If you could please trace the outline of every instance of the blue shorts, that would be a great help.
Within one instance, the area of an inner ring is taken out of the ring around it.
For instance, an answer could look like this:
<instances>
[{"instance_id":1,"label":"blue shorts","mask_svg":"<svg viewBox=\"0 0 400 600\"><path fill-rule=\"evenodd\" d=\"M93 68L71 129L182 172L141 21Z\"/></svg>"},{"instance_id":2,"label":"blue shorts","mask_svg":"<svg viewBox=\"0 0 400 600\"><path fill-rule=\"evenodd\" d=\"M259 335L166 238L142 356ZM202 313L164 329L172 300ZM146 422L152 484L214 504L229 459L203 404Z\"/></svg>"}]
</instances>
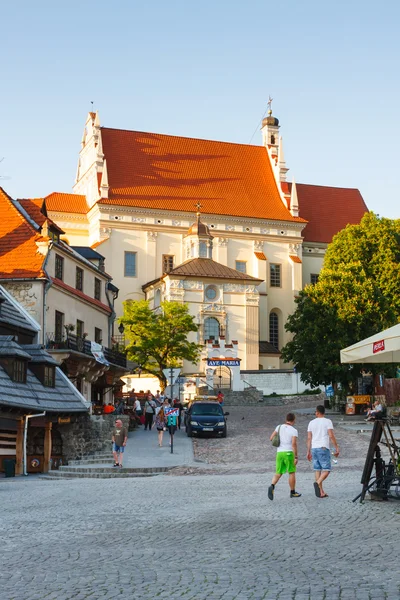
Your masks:
<instances>
[{"instance_id":1,"label":"blue shorts","mask_svg":"<svg viewBox=\"0 0 400 600\"><path fill-rule=\"evenodd\" d=\"M122 453L124 453L125 446L118 446L114 441L113 446L113 452Z\"/></svg>"},{"instance_id":2,"label":"blue shorts","mask_svg":"<svg viewBox=\"0 0 400 600\"><path fill-rule=\"evenodd\" d=\"M316 471L331 471L331 453L329 448L314 448L311 450L313 461L313 469Z\"/></svg>"}]
</instances>

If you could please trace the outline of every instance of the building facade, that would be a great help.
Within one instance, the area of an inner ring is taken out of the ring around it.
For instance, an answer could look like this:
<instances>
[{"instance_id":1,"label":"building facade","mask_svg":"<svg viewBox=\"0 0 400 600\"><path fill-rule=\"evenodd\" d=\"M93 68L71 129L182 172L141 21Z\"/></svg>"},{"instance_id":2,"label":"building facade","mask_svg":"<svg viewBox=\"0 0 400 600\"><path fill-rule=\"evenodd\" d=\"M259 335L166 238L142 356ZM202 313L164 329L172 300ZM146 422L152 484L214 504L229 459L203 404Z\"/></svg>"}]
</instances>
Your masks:
<instances>
[{"instance_id":1,"label":"building facade","mask_svg":"<svg viewBox=\"0 0 400 600\"><path fill-rule=\"evenodd\" d=\"M123 313L123 301L149 298L155 307L159 297L187 302L199 328L199 341L204 343L204 333L213 323L213 331L225 336L227 343L237 340L242 368L253 370L283 367L279 350L290 339L284 327L287 318L295 310L295 298L304 285L316 281L327 245L334 234L347 224L359 222L367 209L358 190L312 186L287 182L287 171L279 123L270 110L262 125L262 146L253 146L101 127L98 113L89 113L85 125L73 194L54 193L45 198L49 216L64 232L70 246L89 246L105 257L120 293L114 307L118 317ZM210 237L188 245L188 234L194 226L196 212L201 214L201 222ZM198 266L205 260L231 271L231 277L211 277L212 269L204 276Z\"/></svg>"}]
</instances>

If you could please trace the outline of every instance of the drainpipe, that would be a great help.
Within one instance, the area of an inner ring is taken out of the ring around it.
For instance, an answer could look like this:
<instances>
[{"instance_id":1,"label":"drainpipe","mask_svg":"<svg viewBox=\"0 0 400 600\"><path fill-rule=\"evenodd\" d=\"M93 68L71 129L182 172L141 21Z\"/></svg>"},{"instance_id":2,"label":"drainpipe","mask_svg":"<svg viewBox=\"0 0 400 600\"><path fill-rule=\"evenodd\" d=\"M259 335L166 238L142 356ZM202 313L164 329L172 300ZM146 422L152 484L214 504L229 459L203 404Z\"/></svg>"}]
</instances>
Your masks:
<instances>
[{"instance_id":1,"label":"drainpipe","mask_svg":"<svg viewBox=\"0 0 400 600\"><path fill-rule=\"evenodd\" d=\"M34 418L41 417L46 415L46 411L42 412L43 413L32 415L25 415L24 433L23 444L23 473L25 476L28 475L27 470L27 437L28 425L29 419Z\"/></svg>"},{"instance_id":2,"label":"drainpipe","mask_svg":"<svg viewBox=\"0 0 400 600\"><path fill-rule=\"evenodd\" d=\"M46 327L47 317L46 313L47 309L47 304L46 300L48 291L53 284L51 278L48 273L46 269L47 263L49 258L50 252L53 246L53 241L51 241L48 247L48 251L43 264L43 270L47 278L44 283L43 311L42 318L42 344L46 347Z\"/></svg>"}]
</instances>

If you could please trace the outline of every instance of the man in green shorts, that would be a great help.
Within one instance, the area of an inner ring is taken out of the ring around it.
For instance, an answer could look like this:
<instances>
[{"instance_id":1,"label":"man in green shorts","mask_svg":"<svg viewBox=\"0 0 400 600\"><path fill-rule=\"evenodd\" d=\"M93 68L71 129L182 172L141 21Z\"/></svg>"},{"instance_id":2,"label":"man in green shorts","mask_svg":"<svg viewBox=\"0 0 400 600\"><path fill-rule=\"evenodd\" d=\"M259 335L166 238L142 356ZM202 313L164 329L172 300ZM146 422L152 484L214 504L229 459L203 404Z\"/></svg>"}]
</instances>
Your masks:
<instances>
[{"instance_id":1,"label":"man in green shorts","mask_svg":"<svg viewBox=\"0 0 400 600\"><path fill-rule=\"evenodd\" d=\"M302 495L295 490L296 478L296 467L298 460L297 442L298 432L294 427L295 417L294 413L288 413L284 424L277 426L270 438L270 442L279 429L280 444L277 448L276 461L276 472L272 479L272 482L268 489L268 499L274 500L274 493L276 484L284 473L288 472L289 476L290 498L296 498Z\"/></svg>"}]
</instances>

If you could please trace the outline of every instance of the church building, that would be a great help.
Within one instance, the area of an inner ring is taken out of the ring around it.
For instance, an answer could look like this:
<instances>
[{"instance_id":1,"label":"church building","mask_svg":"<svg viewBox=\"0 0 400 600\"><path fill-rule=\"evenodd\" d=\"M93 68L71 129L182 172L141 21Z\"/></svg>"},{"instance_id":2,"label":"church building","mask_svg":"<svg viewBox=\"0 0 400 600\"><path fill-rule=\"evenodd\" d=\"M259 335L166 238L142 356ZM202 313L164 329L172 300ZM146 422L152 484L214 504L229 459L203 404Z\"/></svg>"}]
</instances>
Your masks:
<instances>
[{"instance_id":1,"label":"church building","mask_svg":"<svg viewBox=\"0 0 400 600\"><path fill-rule=\"evenodd\" d=\"M53 193L45 198L47 211L52 220L65 232L63 239L71 246L89 246L103 255L120 294L114 305L117 316L123 315L123 301L147 298L155 310L164 299L186 302L200 329L192 340L205 345L207 340L224 338L224 344L236 343L242 369L253 370L285 367L280 358L280 349L290 338L283 325L295 308L295 298L303 287L317 280L326 248L333 235L350 223L358 223L367 209L359 190L289 183L278 119L270 111L262 124L262 146L250 145L101 127L99 113L90 112L85 123L73 193ZM186 365L188 371L195 372L196 366ZM197 370L204 371L204 362L197 365Z\"/></svg>"}]
</instances>

